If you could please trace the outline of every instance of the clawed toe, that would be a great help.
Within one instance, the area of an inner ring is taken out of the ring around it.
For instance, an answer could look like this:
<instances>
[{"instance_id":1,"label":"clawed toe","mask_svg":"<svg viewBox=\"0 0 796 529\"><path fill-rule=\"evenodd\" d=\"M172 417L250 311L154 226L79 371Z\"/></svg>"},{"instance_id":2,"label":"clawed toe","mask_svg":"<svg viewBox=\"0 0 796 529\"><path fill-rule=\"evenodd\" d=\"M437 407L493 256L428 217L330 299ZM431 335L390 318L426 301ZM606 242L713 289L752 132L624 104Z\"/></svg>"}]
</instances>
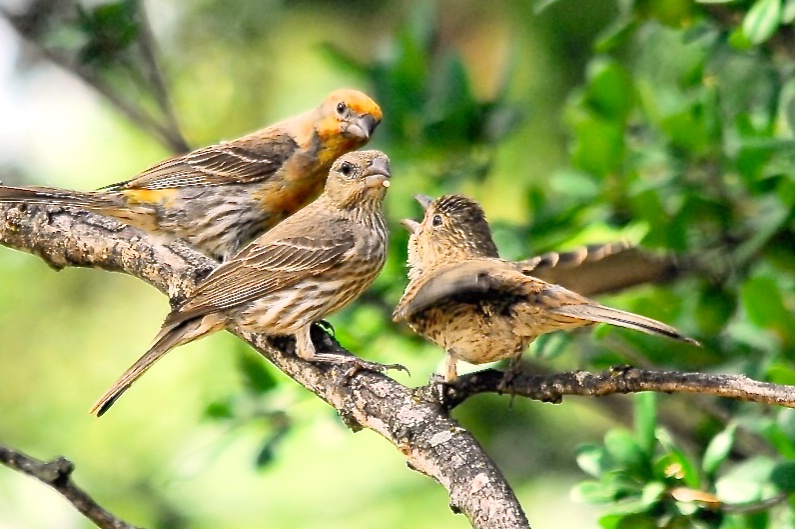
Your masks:
<instances>
[{"instance_id":1,"label":"clawed toe","mask_svg":"<svg viewBox=\"0 0 796 529\"><path fill-rule=\"evenodd\" d=\"M382 364L375 362L367 361L352 355L340 355L324 353L325 354L316 354L312 359L313 362L319 362L340 365L346 365L350 366L345 374L345 378L349 379L361 370L367 370L385 374L390 370L400 370L410 374L409 370L404 366L400 364Z\"/></svg>"}]
</instances>

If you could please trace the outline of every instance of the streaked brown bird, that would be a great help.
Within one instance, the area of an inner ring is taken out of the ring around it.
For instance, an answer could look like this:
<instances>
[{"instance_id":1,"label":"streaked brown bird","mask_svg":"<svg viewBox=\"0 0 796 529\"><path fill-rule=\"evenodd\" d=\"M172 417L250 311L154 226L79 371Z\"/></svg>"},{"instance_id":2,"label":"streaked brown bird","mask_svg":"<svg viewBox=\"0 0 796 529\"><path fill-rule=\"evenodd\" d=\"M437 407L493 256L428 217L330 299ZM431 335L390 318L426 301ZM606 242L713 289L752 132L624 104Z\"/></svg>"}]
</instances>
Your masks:
<instances>
[{"instance_id":1,"label":"streaked brown bird","mask_svg":"<svg viewBox=\"0 0 796 529\"><path fill-rule=\"evenodd\" d=\"M163 161L129 180L92 192L83 192L44 187L0 187L0 202L19 202L76 207L115 217L140 229L187 240L208 255L225 260L231 258L248 242L309 203L320 194L332 163L340 156L366 144L383 117L379 106L368 96L356 90L342 89L333 92L316 108L234 140L207 147Z\"/></svg>"},{"instance_id":2,"label":"streaked brown bird","mask_svg":"<svg viewBox=\"0 0 796 529\"><path fill-rule=\"evenodd\" d=\"M643 316L607 307L558 285L550 284L530 275L535 264L527 262L515 263L500 259L483 210L477 202L463 195L447 195L434 200L421 196L416 197L426 210L422 223L406 219L403 224L411 231L408 250L409 284L393 314L394 322L406 321L415 332L444 348L447 354L445 380L452 383L457 378L456 361L461 360L479 364L510 358L516 362L531 342L541 334L599 323L606 323L696 344L694 340L683 335L670 326Z\"/></svg>"},{"instance_id":3,"label":"streaked brown bird","mask_svg":"<svg viewBox=\"0 0 796 529\"><path fill-rule=\"evenodd\" d=\"M155 362L173 348L218 331L232 323L245 330L273 335L295 335L297 355L308 361L358 364L359 358L316 353L310 334L311 324L349 304L370 286L381 270L386 258L387 230L382 208L383 199L390 184L389 158L381 152L371 150L348 153L337 160L332 167L324 191L319 198L251 243L232 259L219 266L176 308L168 315L153 345L102 397L90 411L100 416Z\"/></svg>"}]
</instances>

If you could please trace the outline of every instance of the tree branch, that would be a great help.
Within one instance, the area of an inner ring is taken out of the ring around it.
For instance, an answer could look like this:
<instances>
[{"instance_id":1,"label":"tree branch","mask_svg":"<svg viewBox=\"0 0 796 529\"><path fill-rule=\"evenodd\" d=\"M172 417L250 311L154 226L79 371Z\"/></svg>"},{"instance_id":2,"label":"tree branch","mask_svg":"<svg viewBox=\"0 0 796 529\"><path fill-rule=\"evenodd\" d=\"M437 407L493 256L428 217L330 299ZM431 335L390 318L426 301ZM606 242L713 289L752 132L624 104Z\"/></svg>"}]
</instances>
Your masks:
<instances>
[{"instance_id":1,"label":"tree branch","mask_svg":"<svg viewBox=\"0 0 796 529\"><path fill-rule=\"evenodd\" d=\"M5 446L0 445L0 462L10 468L33 477L55 489L74 505L76 509L102 529L138 529L137 527L129 524L115 517L96 503L93 499L72 481L71 475L74 470L74 464L61 456L49 462L41 461Z\"/></svg>"},{"instance_id":2,"label":"tree branch","mask_svg":"<svg viewBox=\"0 0 796 529\"><path fill-rule=\"evenodd\" d=\"M346 367L310 364L293 355L293 340L288 338L270 339L263 335L252 335L230 326L230 331L241 337L288 375L334 407L352 429L369 428L379 433L400 450L410 467L433 478L448 490L452 510L465 514L476 529L520 529L530 527L516 497L501 473L472 436L465 430L434 400L418 398L422 394L380 374L363 370L346 379ZM177 301L218 264L180 242L166 243L111 219L88 213L47 206L0 205L0 244L35 254L55 268L70 266L95 267L129 274L146 281ZM317 346L346 354L331 338L317 328L315 338Z\"/></svg>"},{"instance_id":3,"label":"tree branch","mask_svg":"<svg viewBox=\"0 0 796 529\"><path fill-rule=\"evenodd\" d=\"M153 89L167 123L161 123L153 117L140 105L126 98L101 78L96 71L64 53L49 48L26 31L22 19L3 7L0 7L0 16L6 19L22 40L30 45L40 56L68 72L96 91L132 122L155 137L174 154L186 152L190 149L178 126L165 92L161 93L162 80L154 62L147 62L148 74L154 84ZM155 60L149 56L152 52L152 44L147 40L151 38L148 26L143 27L144 40L141 44L146 61ZM142 10L141 18L146 23L146 15Z\"/></svg>"},{"instance_id":4,"label":"tree branch","mask_svg":"<svg viewBox=\"0 0 796 529\"><path fill-rule=\"evenodd\" d=\"M444 407L451 409L471 396L481 393L506 393L541 401L559 403L565 395L596 396L647 391L665 392L698 393L794 408L794 387L752 380L743 375L722 375L657 371L639 369L627 366L616 366L598 374L581 371L544 375L519 374L513 377L506 387L502 387L504 373L493 370L481 371L460 377L454 385L445 385L442 391L436 390Z\"/></svg>"}]
</instances>

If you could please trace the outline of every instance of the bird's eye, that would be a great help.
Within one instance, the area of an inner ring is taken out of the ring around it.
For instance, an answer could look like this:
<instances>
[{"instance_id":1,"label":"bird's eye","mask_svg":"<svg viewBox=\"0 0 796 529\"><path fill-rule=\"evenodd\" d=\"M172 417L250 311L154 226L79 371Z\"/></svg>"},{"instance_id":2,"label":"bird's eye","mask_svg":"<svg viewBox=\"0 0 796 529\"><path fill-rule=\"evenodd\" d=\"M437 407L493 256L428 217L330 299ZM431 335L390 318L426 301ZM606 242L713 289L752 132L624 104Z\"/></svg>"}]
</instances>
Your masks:
<instances>
[{"instance_id":1,"label":"bird's eye","mask_svg":"<svg viewBox=\"0 0 796 529\"><path fill-rule=\"evenodd\" d=\"M343 162L341 165L340 172L345 176L349 176L352 170L352 165L348 162Z\"/></svg>"},{"instance_id":2,"label":"bird's eye","mask_svg":"<svg viewBox=\"0 0 796 529\"><path fill-rule=\"evenodd\" d=\"M443 222L441 215L437 214L433 216L432 221L432 226L435 227L439 227Z\"/></svg>"},{"instance_id":3,"label":"bird's eye","mask_svg":"<svg viewBox=\"0 0 796 529\"><path fill-rule=\"evenodd\" d=\"M336 107L336 110L339 115L343 115L346 111L347 109L347 105L343 102L339 102Z\"/></svg>"}]
</instances>

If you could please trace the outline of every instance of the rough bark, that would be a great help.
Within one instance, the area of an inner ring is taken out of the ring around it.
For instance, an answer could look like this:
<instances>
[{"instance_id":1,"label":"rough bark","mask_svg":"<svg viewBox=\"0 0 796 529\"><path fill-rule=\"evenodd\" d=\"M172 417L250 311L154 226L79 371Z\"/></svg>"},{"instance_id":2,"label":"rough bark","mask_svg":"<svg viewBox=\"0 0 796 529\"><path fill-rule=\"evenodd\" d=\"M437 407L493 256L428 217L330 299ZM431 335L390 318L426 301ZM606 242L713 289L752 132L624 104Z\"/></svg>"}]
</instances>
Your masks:
<instances>
[{"instance_id":1,"label":"rough bark","mask_svg":"<svg viewBox=\"0 0 796 529\"><path fill-rule=\"evenodd\" d=\"M602 373L593 373L582 371L544 375L517 374L504 388L504 373L492 370L482 371L463 376L453 386L445 386L441 394L441 403L448 408L454 407L473 395L486 392L505 393L541 401L559 403L565 395L593 396L650 391L670 393L697 393L794 408L794 387L752 380L744 375L729 375L656 371L639 369L627 366L616 366Z\"/></svg>"}]
</instances>

